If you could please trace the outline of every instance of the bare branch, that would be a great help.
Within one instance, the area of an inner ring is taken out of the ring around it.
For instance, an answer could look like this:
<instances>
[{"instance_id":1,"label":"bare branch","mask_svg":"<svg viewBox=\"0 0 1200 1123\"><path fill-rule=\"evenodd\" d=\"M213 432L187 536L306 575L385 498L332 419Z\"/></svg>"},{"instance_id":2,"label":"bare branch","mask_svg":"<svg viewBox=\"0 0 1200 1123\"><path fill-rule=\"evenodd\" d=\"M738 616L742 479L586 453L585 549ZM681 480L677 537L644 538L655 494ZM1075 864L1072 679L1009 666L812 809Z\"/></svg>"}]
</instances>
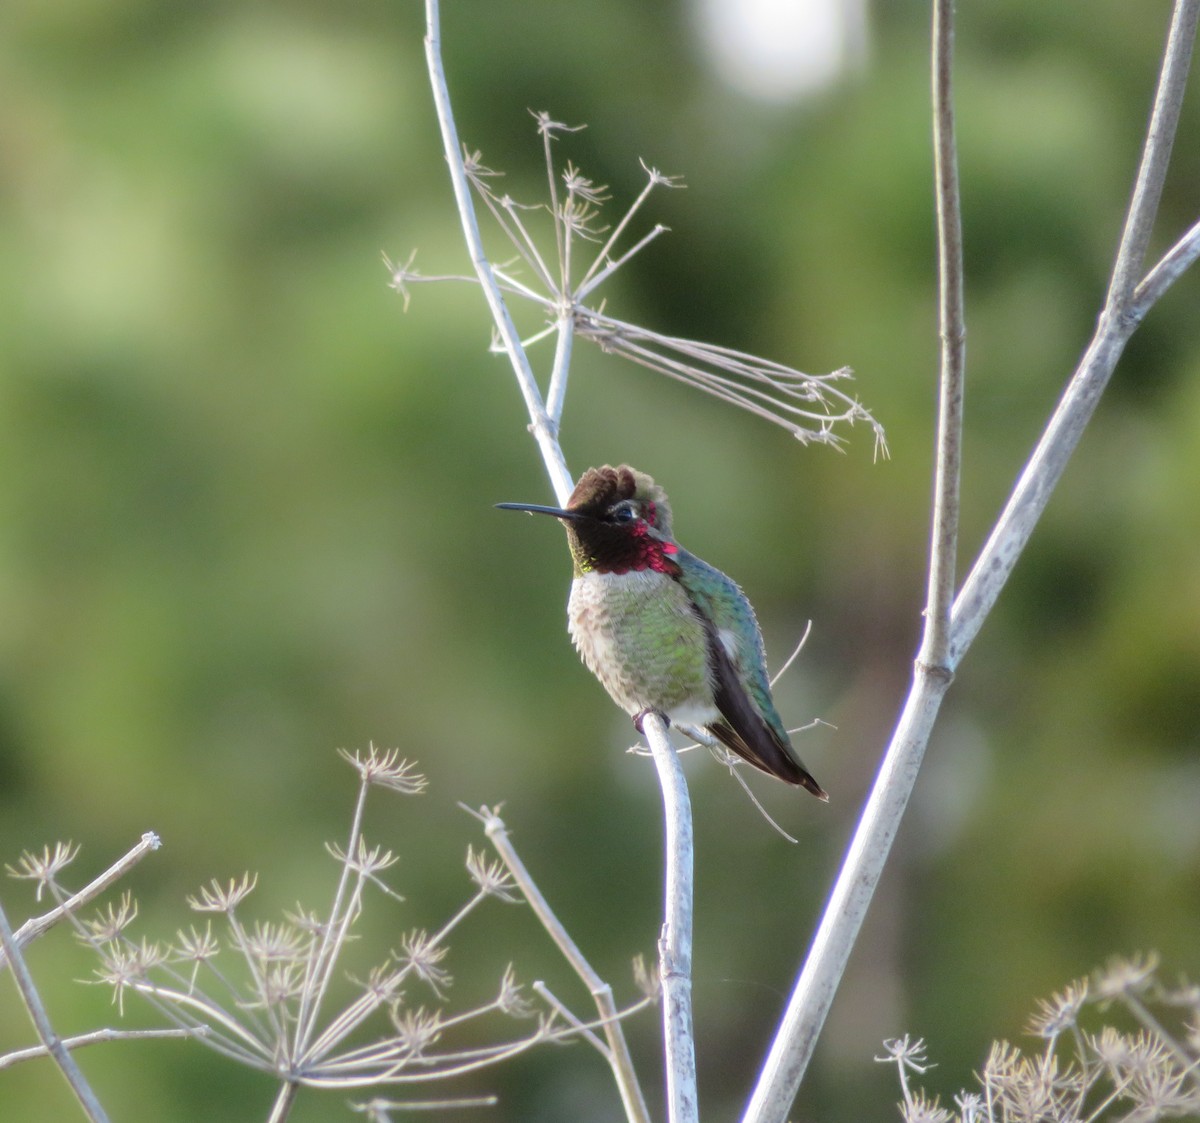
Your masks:
<instances>
[{"instance_id":1,"label":"bare branch","mask_svg":"<svg viewBox=\"0 0 1200 1123\"><path fill-rule=\"evenodd\" d=\"M131 850L81 890L71 896L53 910L27 921L15 932L14 939L18 947L38 938L54 925L69 915L75 913L122 877L147 855L161 846L160 838L153 832L147 832ZM0 952L0 968L5 964L5 953Z\"/></svg>"},{"instance_id":2,"label":"bare branch","mask_svg":"<svg viewBox=\"0 0 1200 1123\"><path fill-rule=\"evenodd\" d=\"M72 1050L99 1043L134 1040L151 1039L191 1038L204 1035L206 1031L202 1028L151 1028L136 1030L121 1030L110 1028L104 1028L61 1039L64 1048ZM51 1054L44 1045L13 1051L0 1056L0 1070L24 1061L46 1057Z\"/></svg>"},{"instance_id":3,"label":"bare branch","mask_svg":"<svg viewBox=\"0 0 1200 1123\"><path fill-rule=\"evenodd\" d=\"M441 55L439 5L437 0L426 0L426 56L434 99L453 188L469 251L495 323L499 331L530 415L532 432L538 443L558 501L565 504L572 488L572 480L557 442L554 424L545 410L540 391L484 249L470 194L470 190L449 98Z\"/></svg>"},{"instance_id":4,"label":"bare branch","mask_svg":"<svg viewBox=\"0 0 1200 1123\"><path fill-rule=\"evenodd\" d=\"M953 54L954 32L952 0L936 0L933 11L933 103L941 358L934 505L924 639L919 659L927 665L942 666L948 651L950 616L955 587L965 368L965 331L963 290L962 237L953 100Z\"/></svg>"},{"instance_id":5,"label":"bare branch","mask_svg":"<svg viewBox=\"0 0 1200 1123\"><path fill-rule=\"evenodd\" d=\"M886 861L918 774L925 748L950 678L926 670L919 671L841 869L801 973L743 1119L743 1123L782 1123L787 1117Z\"/></svg>"},{"instance_id":6,"label":"bare branch","mask_svg":"<svg viewBox=\"0 0 1200 1123\"><path fill-rule=\"evenodd\" d=\"M494 809L482 808L478 811L469 811L484 824L486 834L544 928L592 995L602 1020L608 1047L608 1058L630 1123L649 1123L650 1116L637 1080L610 986L596 972L553 911L513 845L503 821Z\"/></svg>"},{"instance_id":7,"label":"bare branch","mask_svg":"<svg viewBox=\"0 0 1200 1123\"><path fill-rule=\"evenodd\" d=\"M0 905L0 940L26 1009L45 1050L58 1066L88 1119L96 1123L108 1123L108 1117L102 1105L63 1041L54 1030L42 1000L16 941L6 914Z\"/></svg>"},{"instance_id":8,"label":"bare branch","mask_svg":"<svg viewBox=\"0 0 1200 1123\"><path fill-rule=\"evenodd\" d=\"M1106 301L1106 309L1124 308L1128 304L1139 279L1156 216L1181 111L1196 34L1200 5L1193 0L1176 0L1142 158L1119 248Z\"/></svg>"},{"instance_id":9,"label":"bare branch","mask_svg":"<svg viewBox=\"0 0 1200 1123\"><path fill-rule=\"evenodd\" d=\"M1139 322L1149 309L1166 291L1200 256L1200 221L1197 221L1154 267L1137 287L1133 295L1131 313Z\"/></svg>"},{"instance_id":10,"label":"bare branch","mask_svg":"<svg viewBox=\"0 0 1200 1123\"><path fill-rule=\"evenodd\" d=\"M692 872L692 825L686 780L677 753L667 737L666 725L658 714L645 715L641 728L649 743L662 790L666 828L666 872L664 921L659 943L659 968L664 997L663 1008L666 1066L668 1121L672 1123L694 1123L699 1117L691 997L691 968L693 919Z\"/></svg>"},{"instance_id":11,"label":"bare branch","mask_svg":"<svg viewBox=\"0 0 1200 1123\"><path fill-rule=\"evenodd\" d=\"M966 652L999 595L1073 453L1128 340L1151 303L1143 299L1134 305L1135 271L1140 268L1155 213L1178 118L1200 10L1200 0L1177 0L1143 157L1105 305L1091 341L993 531L973 567L954 605L948 666L953 670ZM1199 251L1188 235L1179 246L1179 255L1142 295L1158 297Z\"/></svg>"}]
</instances>

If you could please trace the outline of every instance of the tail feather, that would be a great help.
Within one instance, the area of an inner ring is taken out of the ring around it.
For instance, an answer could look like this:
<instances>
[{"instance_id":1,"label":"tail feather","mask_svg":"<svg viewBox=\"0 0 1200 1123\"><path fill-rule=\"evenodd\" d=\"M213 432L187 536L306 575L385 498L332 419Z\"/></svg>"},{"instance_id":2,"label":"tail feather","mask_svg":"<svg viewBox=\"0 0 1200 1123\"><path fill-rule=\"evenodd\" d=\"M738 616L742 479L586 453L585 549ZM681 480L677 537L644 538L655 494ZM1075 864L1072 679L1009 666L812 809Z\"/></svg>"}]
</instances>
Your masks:
<instances>
[{"instance_id":1,"label":"tail feather","mask_svg":"<svg viewBox=\"0 0 1200 1123\"><path fill-rule=\"evenodd\" d=\"M708 662L713 701L721 719L705 724L710 733L736 754L757 768L787 783L804 788L823 801L828 801L828 795L798 759L771 701L761 647L761 638L748 653L743 645L738 645L739 657L744 661L759 661L751 671L757 679L756 692L761 695L761 706L752 699L712 618L693 601L693 610L703 625L706 634ZM748 602L734 586L745 616L743 623L758 629Z\"/></svg>"},{"instance_id":2,"label":"tail feather","mask_svg":"<svg viewBox=\"0 0 1200 1123\"><path fill-rule=\"evenodd\" d=\"M709 662L713 675L713 699L722 719L706 726L712 734L735 753L759 769L785 782L804 788L823 801L828 801L828 795L798 759L777 716L771 707L774 724L766 719L750 697L741 681L729 655L711 623L706 620Z\"/></svg>"},{"instance_id":3,"label":"tail feather","mask_svg":"<svg viewBox=\"0 0 1200 1123\"><path fill-rule=\"evenodd\" d=\"M789 746L780 745L765 723L757 722L763 734L754 738L753 744L739 733L726 719L709 724L706 728L723 744L753 766L787 783L804 788L823 801L828 802L828 795L815 779L796 758Z\"/></svg>"}]
</instances>

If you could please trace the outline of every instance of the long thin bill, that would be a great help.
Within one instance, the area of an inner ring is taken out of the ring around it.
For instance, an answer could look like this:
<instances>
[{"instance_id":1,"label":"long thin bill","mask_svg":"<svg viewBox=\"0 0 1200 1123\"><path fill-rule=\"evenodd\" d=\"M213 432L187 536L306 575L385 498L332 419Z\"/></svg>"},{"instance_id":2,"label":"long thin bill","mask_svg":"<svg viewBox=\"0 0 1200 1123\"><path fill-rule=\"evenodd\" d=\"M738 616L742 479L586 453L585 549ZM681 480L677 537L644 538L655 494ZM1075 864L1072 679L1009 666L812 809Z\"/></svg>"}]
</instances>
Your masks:
<instances>
[{"instance_id":1,"label":"long thin bill","mask_svg":"<svg viewBox=\"0 0 1200 1123\"><path fill-rule=\"evenodd\" d=\"M563 519L575 519L579 517L578 513L566 509L542 505L505 502L494 504L495 508L500 509L522 511L529 513L540 513Z\"/></svg>"}]
</instances>

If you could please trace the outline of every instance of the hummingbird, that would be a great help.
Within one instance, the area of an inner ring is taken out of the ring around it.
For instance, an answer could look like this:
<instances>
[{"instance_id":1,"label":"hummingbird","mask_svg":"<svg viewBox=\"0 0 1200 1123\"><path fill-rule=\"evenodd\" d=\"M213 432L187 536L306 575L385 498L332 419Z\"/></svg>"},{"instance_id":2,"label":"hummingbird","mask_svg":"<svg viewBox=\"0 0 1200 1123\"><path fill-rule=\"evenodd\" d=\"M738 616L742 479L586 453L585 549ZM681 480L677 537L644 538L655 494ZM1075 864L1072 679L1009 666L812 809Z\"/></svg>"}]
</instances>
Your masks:
<instances>
[{"instance_id":1,"label":"hummingbird","mask_svg":"<svg viewBox=\"0 0 1200 1123\"><path fill-rule=\"evenodd\" d=\"M829 797L797 757L771 696L762 635L749 601L734 580L681 547L673 538L671 508L665 491L649 476L626 465L602 466L583 473L564 508L522 503L499 503L498 508L554 516L564 525L575 569L568 603L569 633L583 661L618 705L632 716L639 733L643 718L652 711L684 729L702 729L753 766L789 784L803 787L825 802Z\"/></svg>"}]
</instances>

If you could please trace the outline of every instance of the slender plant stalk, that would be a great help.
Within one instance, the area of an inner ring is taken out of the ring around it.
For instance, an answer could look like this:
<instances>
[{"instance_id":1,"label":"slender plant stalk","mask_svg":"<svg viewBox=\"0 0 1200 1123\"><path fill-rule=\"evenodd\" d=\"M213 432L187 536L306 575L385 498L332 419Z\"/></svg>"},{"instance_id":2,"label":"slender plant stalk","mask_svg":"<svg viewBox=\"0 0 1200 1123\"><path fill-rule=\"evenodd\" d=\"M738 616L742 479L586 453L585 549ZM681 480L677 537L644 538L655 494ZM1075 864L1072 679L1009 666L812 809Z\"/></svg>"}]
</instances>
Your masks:
<instances>
[{"instance_id":1,"label":"slender plant stalk","mask_svg":"<svg viewBox=\"0 0 1200 1123\"><path fill-rule=\"evenodd\" d=\"M295 1102L300 1086L297 1081L292 1080L283 1082L273 1103L271 1112L268 1118L268 1123L283 1123L288 1117Z\"/></svg>"},{"instance_id":2,"label":"slender plant stalk","mask_svg":"<svg viewBox=\"0 0 1200 1123\"><path fill-rule=\"evenodd\" d=\"M126 1030L104 1028L61 1039L62 1044L68 1051L95 1044L122 1041L164 1038L190 1038L198 1036L196 1031L186 1028L173 1028ZM0 1070L25 1061L50 1056L49 1050L43 1045L13 1051L0 1056Z\"/></svg>"},{"instance_id":3,"label":"slender plant stalk","mask_svg":"<svg viewBox=\"0 0 1200 1123\"><path fill-rule=\"evenodd\" d=\"M953 584L953 550L962 401L961 239L958 228L957 177L954 167L951 64L953 6L951 0L935 0L933 57L942 347L939 446L926 630L911 690L809 954L742 1123L783 1123L797 1092L913 788L941 702L957 666L993 605L1058 481L1127 340L1150 306L1200 253L1200 232L1194 226L1140 284L1136 282L1153 224L1184 91L1200 0L1177 0L1146 145L1107 300L1094 337L996 527L946 619L943 599Z\"/></svg>"},{"instance_id":4,"label":"slender plant stalk","mask_svg":"<svg viewBox=\"0 0 1200 1123\"><path fill-rule=\"evenodd\" d=\"M1194 0L1176 0L1170 26L1144 150L1107 297L1106 310L1124 309L1138 284L1155 220L1181 111L1196 34L1200 5Z\"/></svg>"},{"instance_id":5,"label":"slender plant stalk","mask_svg":"<svg viewBox=\"0 0 1200 1123\"><path fill-rule=\"evenodd\" d=\"M1135 275L1142 266L1160 195L1183 99L1200 11L1200 0L1176 0L1143 155L1106 301L1093 337L1047 427L957 599L953 611L949 664L954 669L976 636L1024 548L1086 426L1128 340L1152 304L1200 253L1200 236L1195 225L1139 285Z\"/></svg>"},{"instance_id":6,"label":"slender plant stalk","mask_svg":"<svg viewBox=\"0 0 1200 1123\"><path fill-rule=\"evenodd\" d=\"M72 914L77 914L80 909L121 878L148 854L162 846L159 837L153 832L146 832L135 846L91 882L50 911L25 922L14 934L15 944L19 947L38 938L60 921ZM6 954L0 950L0 969L4 966Z\"/></svg>"},{"instance_id":7,"label":"slender plant stalk","mask_svg":"<svg viewBox=\"0 0 1200 1123\"><path fill-rule=\"evenodd\" d=\"M558 502L564 505L572 490L573 482L557 439L557 425L548 414L530 364L483 245L453 114L441 54L439 0L426 0L426 26L425 51L435 105L453 189L471 259L505 350L511 362L531 420L531 430L542 454Z\"/></svg>"},{"instance_id":8,"label":"slender plant stalk","mask_svg":"<svg viewBox=\"0 0 1200 1123\"><path fill-rule=\"evenodd\" d=\"M664 975L664 1024L666 1028L667 1081L671 1123L689 1123L696 1118L696 1083L690 986L692 911L692 819L686 781L660 721L647 719L656 734L651 741L663 794L666 823L666 897L661 951L669 955L669 962L659 965ZM438 0L426 0L426 59L446 157L465 236L474 267L527 406L533 433L559 503L565 505L574 486L557 438L573 336L572 309L561 309L558 346L550 385L551 413L547 410L495 274L483 246L454 119L441 54ZM558 188L551 177L552 198ZM570 278L564 275L563 291Z\"/></svg>"},{"instance_id":9,"label":"slender plant stalk","mask_svg":"<svg viewBox=\"0 0 1200 1123\"><path fill-rule=\"evenodd\" d=\"M659 968L663 991L663 1015L668 1117L670 1123L694 1123L699 1118L691 994L693 907L693 838L688 789L677 751L667 737L667 726L657 714L645 716L642 725L659 777L664 802L665 854L664 920L659 942Z\"/></svg>"},{"instance_id":10,"label":"slender plant stalk","mask_svg":"<svg viewBox=\"0 0 1200 1123\"><path fill-rule=\"evenodd\" d=\"M933 16L932 79L936 211L938 240L939 317L941 356L933 519L924 636L919 662L930 668L942 668L947 656L951 610L955 587L965 372L965 327L963 285L963 252L953 97L953 4L948 0L935 0Z\"/></svg>"},{"instance_id":11,"label":"slender plant stalk","mask_svg":"<svg viewBox=\"0 0 1200 1123\"><path fill-rule=\"evenodd\" d=\"M1135 292L1130 314L1140 321L1149 309L1165 292L1200 256L1200 222L1196 222L1158 263L1138 286Z\"/></svg>"},{"instance_id":12,"label":"slender plant stalk","mask_svg":"<svg viewBox=\"0 0 1200 1123\"><path fill-rule=\"evenodd\" d=\"M102 1105L63 1041L54 1030L31 974L17 945L14 933L2 906L0 906L0 941L25 1006L42 1045L58 1066L88 1119L96 1123L108 1123L108 1117Z\"/></svg>"},{"instance_id":13,"label":"slender plant stalk","mask_svg":"<svg viewBox=\"0 0 1200 1123\"><path fill-rule=\"evenodd\" d=\"M620 1092L629 1123L649 1123L650 1116L635 1073L610 986L596 972L551 908L512 843L505 824L496 813L485 809L479 816L484 823L485 832L541 924L593 996L602 1022L608 1049L608 1059Z\"/></svg>"}]
</instances>

